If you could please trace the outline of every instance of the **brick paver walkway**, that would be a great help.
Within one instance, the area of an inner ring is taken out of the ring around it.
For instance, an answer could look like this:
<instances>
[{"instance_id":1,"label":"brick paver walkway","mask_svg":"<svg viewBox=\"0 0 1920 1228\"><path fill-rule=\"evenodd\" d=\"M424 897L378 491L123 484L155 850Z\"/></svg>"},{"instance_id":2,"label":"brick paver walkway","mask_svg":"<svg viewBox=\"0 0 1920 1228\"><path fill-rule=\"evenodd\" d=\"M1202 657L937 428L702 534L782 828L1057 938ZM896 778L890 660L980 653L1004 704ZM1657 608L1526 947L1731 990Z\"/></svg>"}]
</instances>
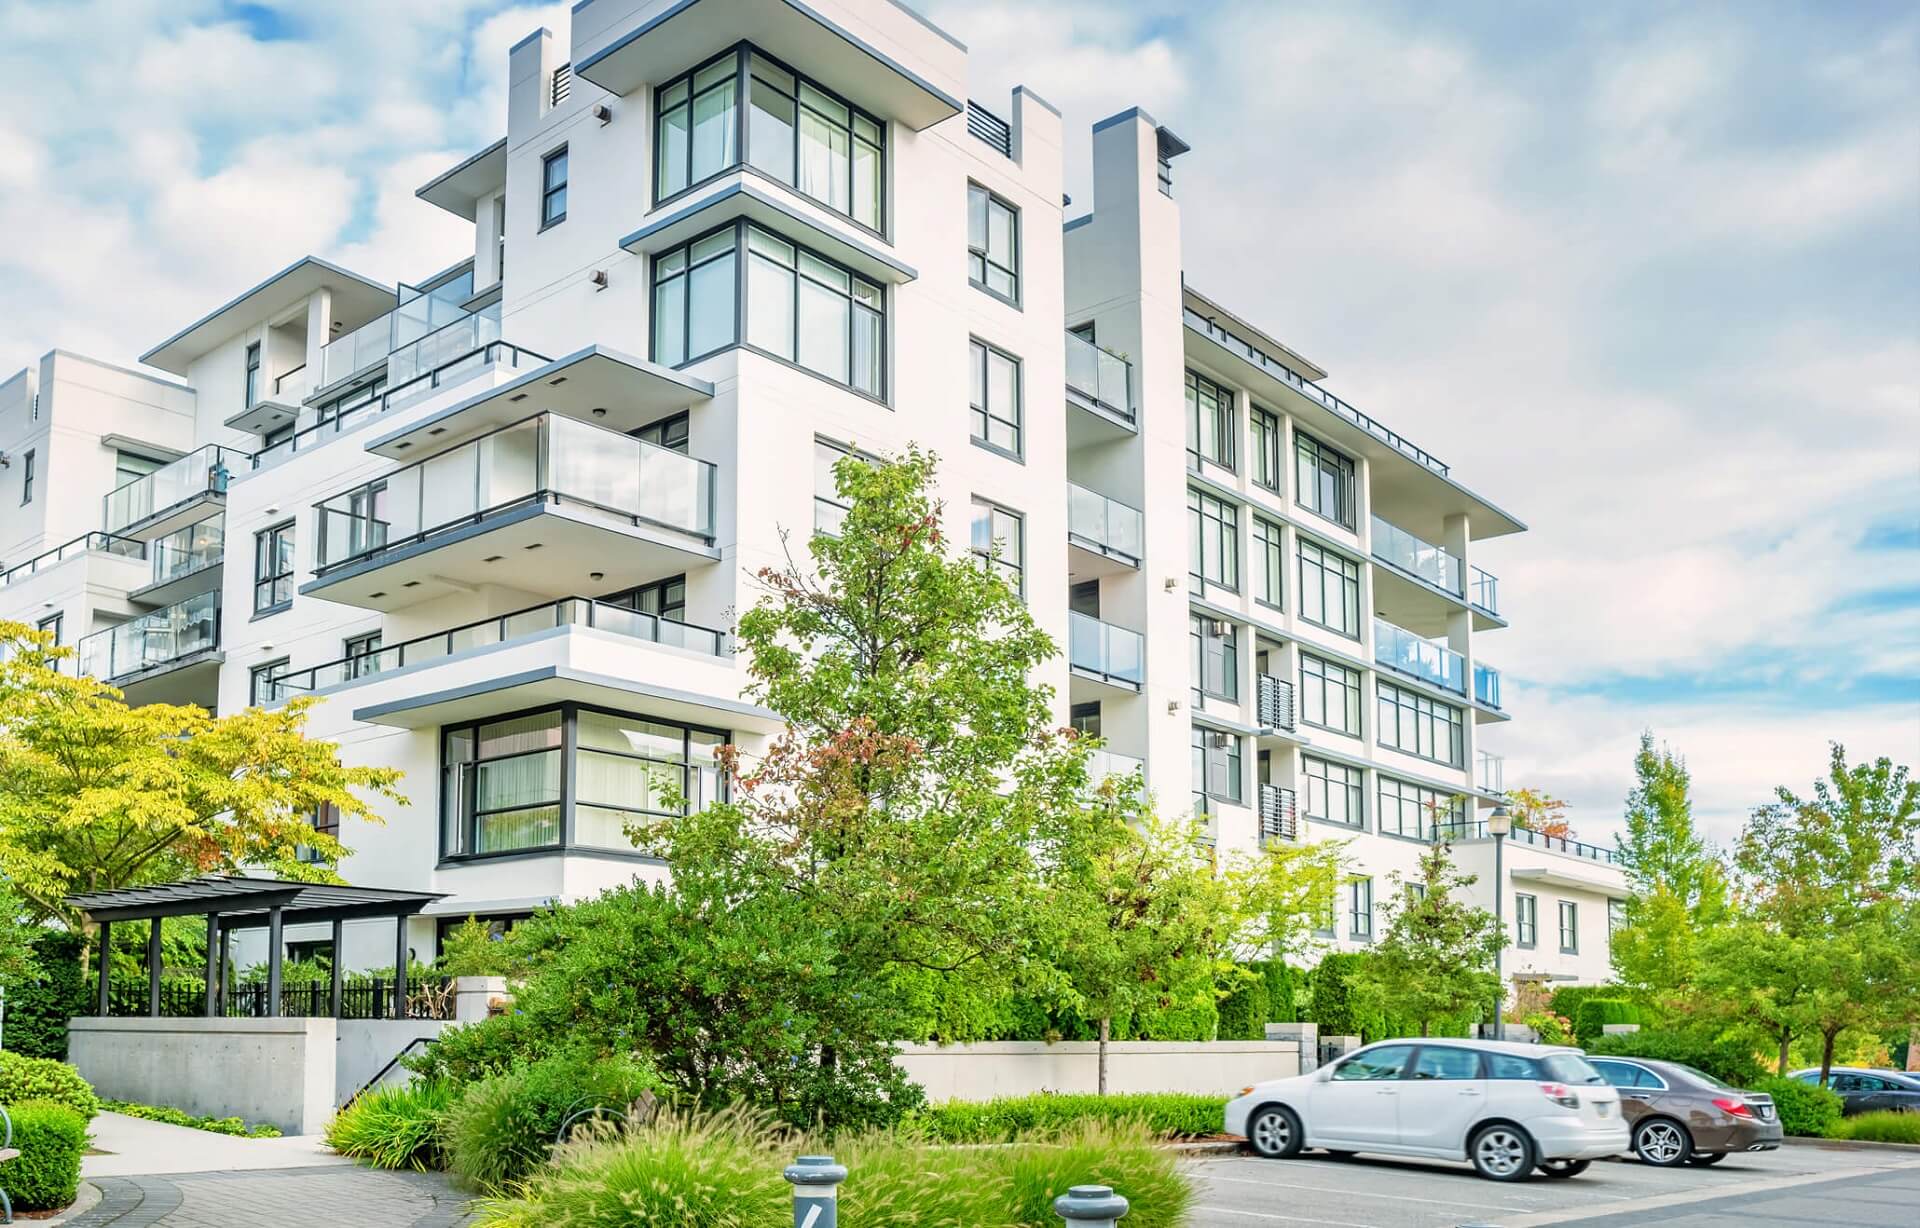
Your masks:
<instances>
[{"instance_id":1,"label":"brick paver walkway","mask_svg":"<svg viewBox=\"0 0 1920 1228\"><path fill-rule=\"evenodd\" d=\"M313 1228L324 1225L351 1225L355 1228L459 1228L468 1223L468 1198L438 1174L384 1172L358 1167L303 1168L90 1179L103 1192L100 1204L68 1223L67 1228Z\"/></svg>"}]
</instances>

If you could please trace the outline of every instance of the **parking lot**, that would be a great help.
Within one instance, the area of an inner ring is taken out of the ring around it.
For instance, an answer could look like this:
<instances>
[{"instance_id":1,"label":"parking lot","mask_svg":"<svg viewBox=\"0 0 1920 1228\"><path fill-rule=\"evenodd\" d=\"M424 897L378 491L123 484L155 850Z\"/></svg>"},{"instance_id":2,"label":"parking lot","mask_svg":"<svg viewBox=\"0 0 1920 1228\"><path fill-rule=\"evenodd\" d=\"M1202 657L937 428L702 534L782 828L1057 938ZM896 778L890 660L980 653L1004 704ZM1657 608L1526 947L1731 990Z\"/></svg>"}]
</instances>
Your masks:
<instances>
[{"instance_id":1,"label":"parking lot","mask_svg":"<svg viewBox=\"0 0 1920 1228\"><path fill-rule=\"evenodd\" d=\"M1529 1228L1536 1225L1578 1224L1594 1228L1665 1224L1675 1228L1749 1228L1821 1225L1920 1225L1920 1153L1833 1145L1784 1147L1774 1152L1734 1156L1711 1168L1656 1169L1633 1161L1602 1161L1577 1178L1560 1180L1539 1176L1510 1185L1479 1179L1463 1164L1363 1157L1339 1161L1311 1151L1292 1161L1266 1161L1248 1155L1200 1158L1191 1164L1198 1191L1194 1224L1224 1228L1283 1228L1287 1225L1327 1225L1336 1228Z\"/></svg>"}]
</instances>

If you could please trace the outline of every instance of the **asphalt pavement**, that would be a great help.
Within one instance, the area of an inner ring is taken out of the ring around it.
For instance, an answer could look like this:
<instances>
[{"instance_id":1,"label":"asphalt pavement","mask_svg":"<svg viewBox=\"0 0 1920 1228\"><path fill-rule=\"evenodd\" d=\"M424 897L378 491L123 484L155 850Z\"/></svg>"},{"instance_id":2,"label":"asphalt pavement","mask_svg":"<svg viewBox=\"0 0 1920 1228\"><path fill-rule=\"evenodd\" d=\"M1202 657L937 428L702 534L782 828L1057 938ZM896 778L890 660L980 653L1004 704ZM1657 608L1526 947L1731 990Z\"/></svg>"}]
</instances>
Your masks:
<instances>
[{"instance_id":1,"label":"asphalt pavement","mask_svg":"<svg viewBox=\"0 0 1920 1228\"><path fill-rule=\"evenodd\" d=\"M1920 1228L1920 1152L1826 1144L1787 1146L1773 1152L1736 1155L1710 1168L1659 1169L1631 1161L1598 1161L1577 1178L1555 1179L1540 1175L1508 1185L1478 1178L1465 1164L1367 1157L1338 1160L1310 1151L1290 1161L1268 1161L1247 1155L1192 1160L1198 1194L1193 1224L1206 1228L1283 1228L1305 1225L1351 1228L1528 1228L1573 1223L1590 1228L1655 1225L1683 1228L1814 1228L1818 1226Z\"/></svg>"}]
</instances>

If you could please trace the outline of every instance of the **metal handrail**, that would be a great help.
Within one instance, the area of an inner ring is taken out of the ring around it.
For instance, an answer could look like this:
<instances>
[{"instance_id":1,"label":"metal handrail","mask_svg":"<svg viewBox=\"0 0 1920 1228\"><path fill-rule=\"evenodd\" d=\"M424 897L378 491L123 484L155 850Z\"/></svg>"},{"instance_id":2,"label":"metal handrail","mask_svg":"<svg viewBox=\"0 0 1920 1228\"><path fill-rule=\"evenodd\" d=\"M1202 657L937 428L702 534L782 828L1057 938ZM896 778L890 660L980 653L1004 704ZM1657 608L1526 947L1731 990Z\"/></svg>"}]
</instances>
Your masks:
<instances>
[{"instance_id":1,"label":"metal handrail","mask_svg":"<svg viewBox=\"0 0 1920 1228\"><path fill-rule=\"evenodd\" d=\"M1546 835L1515 824L1506 838L1521 843L1563 853L1604 864L1615 865L1616 857L1612 850L1582 842L1571 838ZM1484 840L1493 838L1484 820L1449 820L1436 823L1433 830L1435 837L1453 840Z\"/></svg>"},{"instance_id":2,"label":"metal handrail","mask_svg":"<svg viewBox=\"0 0 1920 1228\"><path fill-rule=\"evenodd\" d=\"M343 1112L365 1093L374 1087L399 1064L401 1060L417 1047L423 1048L430 1047L438 1041L439 1037L415 1037L399 1050L375 1075L353 1092L336 1112Z\"/></svg>"},{"instance_id":3,"label":"metal handrail","mask_svg":"<svg viewBox=\"0 0 1920 1228\"><path fill-rule=\"evenodd\" d=\"M1290 730L1296 729L1295 690L1289 680L1266 674L1258 674L1256 678L1256 717L1262 725L1271 728Z\"/></svg>"},{"instance_id":4,"label":"metal handrail","mask_svg":"<svg viewBox=\"0 0 1920 1228\"><path fill-rule=\"evenodd\" d=\"M0 587L11 584L19 573L35 574L46 561L62 562L69 556L67 552L80 545L82 554L98 549L109 551L123 557L145 560L147 556L146 543L103 531L91 531L61 544L12 567L0 572ZM128 548L124 550L116 547L115 542Z\"/></svg>"},{"instance_id":5,"label":"metal handrail","mask_svg":"<svg viewBox=\"0 0 1920 1228\"><path fill-rule=\"evenodd\" d=\"M274 391L276 395L281 392L285 381L305 371L308 365L304 362L298 366L289 370L274 378Z\"/></svg>"}]
</instances>

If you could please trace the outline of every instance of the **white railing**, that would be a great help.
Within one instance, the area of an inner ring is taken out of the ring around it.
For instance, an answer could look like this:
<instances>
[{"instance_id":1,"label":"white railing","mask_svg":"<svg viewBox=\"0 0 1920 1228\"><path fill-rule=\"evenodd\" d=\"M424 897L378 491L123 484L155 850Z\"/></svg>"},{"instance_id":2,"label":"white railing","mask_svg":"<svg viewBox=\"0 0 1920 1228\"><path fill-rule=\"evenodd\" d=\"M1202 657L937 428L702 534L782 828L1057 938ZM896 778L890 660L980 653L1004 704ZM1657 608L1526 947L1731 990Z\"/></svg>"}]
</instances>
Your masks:
<instances>
[{"instance_id":1,"label":"white railing","mask_svg":"<svg viewBox=\"0 0 1920 1228\"><path fill-rule=\"evenodd\" d=\"M1476 783L1481 790L1492 793L1504 793L1504 757L1485 751L1477 751L1476 756Z\"/></svg>"}]
</instances>

